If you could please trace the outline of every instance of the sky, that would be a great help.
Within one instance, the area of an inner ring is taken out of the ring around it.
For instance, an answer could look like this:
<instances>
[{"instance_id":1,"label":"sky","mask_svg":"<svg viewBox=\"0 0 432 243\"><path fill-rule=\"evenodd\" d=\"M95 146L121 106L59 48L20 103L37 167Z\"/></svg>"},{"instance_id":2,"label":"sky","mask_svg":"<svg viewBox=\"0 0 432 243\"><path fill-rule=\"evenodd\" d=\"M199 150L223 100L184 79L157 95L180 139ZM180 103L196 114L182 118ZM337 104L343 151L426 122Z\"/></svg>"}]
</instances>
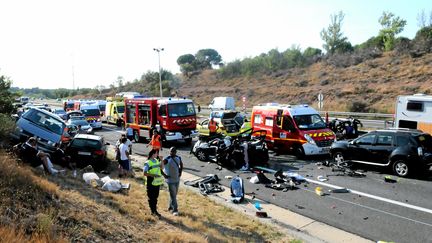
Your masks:
<instances>
[{"instance_id":1,"label":"sky","mask_svg":"<svg viewBox=\"0 0 432 243\"><path fill-rule=\"evenodd\" d=\"M197 50L210 48L215 49L226 63L247 57L253 57L275 48L282 52L296 44L303 50L309 47L322 48L323 42L320 37L320 31L330 24L330 15L342 11L345 15L342 27L343 33L353 45L361 43L378 34L380 27L378 20L385 10L408 21L405 30L399 35L413 39L418 28L417 14L424 9L428 13L432 11L430 0L364 0L360 1L336 0L159 0L68 0L0 0L0 74L10 77L15 87L28 88L36 87L43 88L93 88L99 85L110 86L121 76L127 81L132 81L148 71L158 71L158 54L153 48L165 48L160 54L160 67L178 74L179 68L176 62L177 58L184 54L196 54Z\"/></svg>"}]
</instances>

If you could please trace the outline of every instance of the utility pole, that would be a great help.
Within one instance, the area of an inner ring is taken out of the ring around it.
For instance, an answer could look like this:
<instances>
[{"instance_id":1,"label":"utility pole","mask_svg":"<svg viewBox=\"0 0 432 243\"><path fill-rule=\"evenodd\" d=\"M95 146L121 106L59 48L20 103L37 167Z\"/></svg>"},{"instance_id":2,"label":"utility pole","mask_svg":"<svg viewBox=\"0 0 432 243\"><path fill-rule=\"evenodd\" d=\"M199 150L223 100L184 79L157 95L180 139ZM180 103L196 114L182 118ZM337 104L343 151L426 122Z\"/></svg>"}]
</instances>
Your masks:
<instances>
[{"instance_id":1,"label":"utility pole","mask_svg":"<svg viewBox=\"0 0 432 243\"><path fill-rule=\"evenodd\" d=\"M154 48L152 49L158 53L158 57L159 71L159 75L160 91L160 97L163 97L162 89L161 74L160 58L160 52L165 50L163 49L165 48Z\"/></svg>"}]
</instances>

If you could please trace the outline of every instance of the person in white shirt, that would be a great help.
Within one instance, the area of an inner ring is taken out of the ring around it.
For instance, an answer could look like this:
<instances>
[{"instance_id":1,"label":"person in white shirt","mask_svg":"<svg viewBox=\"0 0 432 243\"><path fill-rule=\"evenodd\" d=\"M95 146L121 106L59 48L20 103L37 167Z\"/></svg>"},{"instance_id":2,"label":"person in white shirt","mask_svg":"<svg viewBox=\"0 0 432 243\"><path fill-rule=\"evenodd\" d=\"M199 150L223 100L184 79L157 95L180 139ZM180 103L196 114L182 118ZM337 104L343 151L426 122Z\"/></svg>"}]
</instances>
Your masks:
<instances>
[{"instance_id":1,"label":"person in white shirt","mask_svg":"<svg viewBox=\"0 0 432 243\"><path fill-rule=\"evenodd\" d=\"M128 145L126 143L127 139L126 137L122 137L120 141L121 143L119 147L120 159L120 171L119 176L123 176L128 175L131 169L130 166L129 148Z\"/></svg>"}]
</instances>

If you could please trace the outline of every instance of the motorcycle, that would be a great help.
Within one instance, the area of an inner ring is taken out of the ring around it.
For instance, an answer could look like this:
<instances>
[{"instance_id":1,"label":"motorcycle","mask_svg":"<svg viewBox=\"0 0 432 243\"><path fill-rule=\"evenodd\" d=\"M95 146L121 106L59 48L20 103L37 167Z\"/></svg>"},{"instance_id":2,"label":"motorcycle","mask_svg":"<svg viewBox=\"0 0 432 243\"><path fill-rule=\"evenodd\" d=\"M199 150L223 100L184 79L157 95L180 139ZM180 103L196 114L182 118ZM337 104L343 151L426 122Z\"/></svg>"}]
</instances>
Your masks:
<instances>
[{"instance_id":1,"label":"motorcycle","mask_svg":"<svg viewBox=\"0 0 432 243\"><path fill-rule=\"evenodd\" d=\"M218 137L208 141L201 139L195 143L191 151L200 161L211 161L228 167L241 168L245 163L245 149L247 149L247 153L249 160L249 165L264 165L268 163L269 159L268 149L264 139L265 139L265 135L260 134L260 136L242 136L251 132L248 129L248 131L241 132L238 136L232 137L227 136L223 138Z\"/></svg>"},{"instance_id":2,"label":"motorcycle","mask_svg":"<svg viewBox=\"0 0 432 243\"><path fill-rule=\"evenodd\" d=\"M363 125L360 120L350 117L346 119L339 119L337 118L333 120L329 123L329 127L336 135L337 140L349 139L353 139L358 137L359 136L359 132L358 128L363 126Z\"/></svg>"}]
</instances>

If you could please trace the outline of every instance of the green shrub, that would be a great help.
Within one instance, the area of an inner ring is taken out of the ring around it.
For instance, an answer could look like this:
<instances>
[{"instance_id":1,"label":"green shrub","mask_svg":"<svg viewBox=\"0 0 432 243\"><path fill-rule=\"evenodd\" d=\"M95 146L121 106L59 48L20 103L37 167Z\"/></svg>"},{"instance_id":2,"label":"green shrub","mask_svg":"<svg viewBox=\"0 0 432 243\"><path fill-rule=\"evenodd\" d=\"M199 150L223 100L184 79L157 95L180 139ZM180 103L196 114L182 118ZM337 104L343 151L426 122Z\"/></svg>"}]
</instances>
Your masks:
<instances>
[{"instance_id":1,"label":"green shrub","mask_svg":"<svg viewBox=\"0 0 432 243\"><path fill-rule=\"evenodd\" d=\"M362 101L358 101L358 100L356 101L351 102L353 103L348 104L348 108L347 106L348 111L353 112L367 112L369 111L368 104Z\"/></svg>"},{"instance_id":2,"label":"green shrub","mask_svg":"<svg viewBox=\"0 0 432 243\"><path fill-rule=\"evenodd\" d=\"M9 139L9 135L13 130L15 127L15 121L7 114L0 113L0 141L6 141Z\"/></svg>"}]
</instances>

